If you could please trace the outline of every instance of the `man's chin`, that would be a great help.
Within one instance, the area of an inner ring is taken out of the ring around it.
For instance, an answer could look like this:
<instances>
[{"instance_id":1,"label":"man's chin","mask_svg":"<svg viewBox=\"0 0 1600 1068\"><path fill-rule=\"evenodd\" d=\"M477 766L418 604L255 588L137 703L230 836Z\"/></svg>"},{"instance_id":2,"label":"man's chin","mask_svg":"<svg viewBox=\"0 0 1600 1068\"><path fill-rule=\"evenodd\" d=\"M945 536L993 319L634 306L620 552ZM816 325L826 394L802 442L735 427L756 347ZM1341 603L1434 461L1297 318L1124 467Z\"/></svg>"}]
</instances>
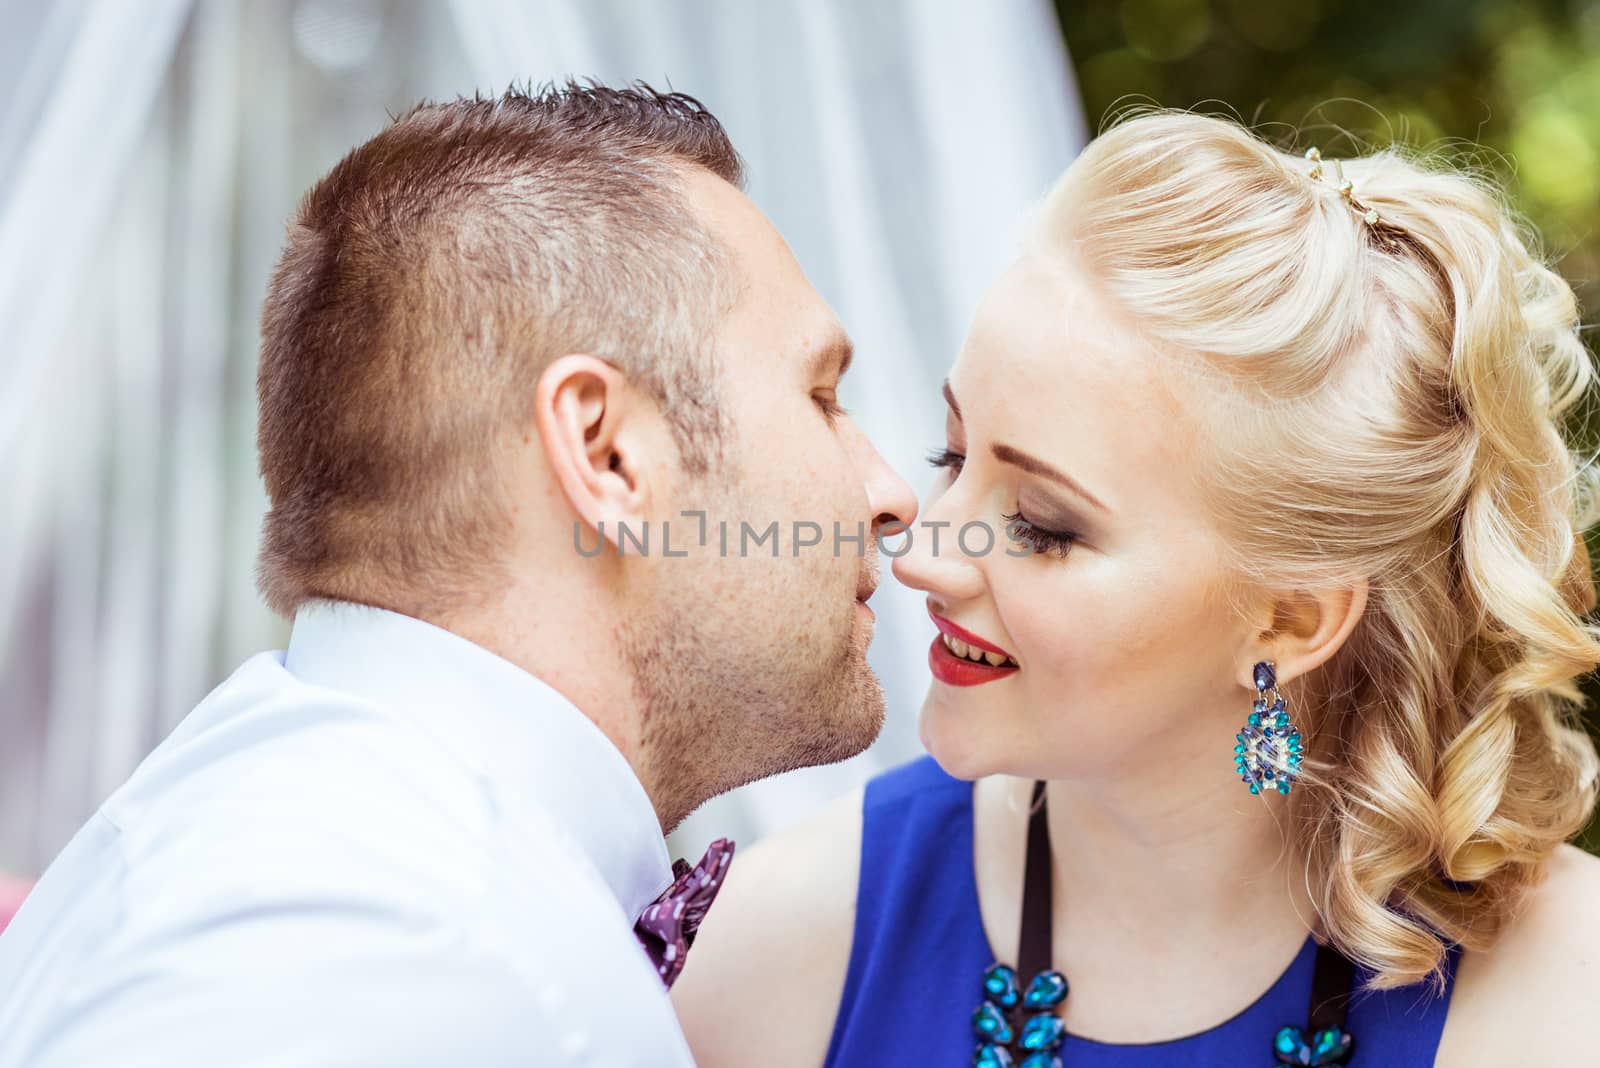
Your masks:
<instances>
[{"instance_id":1,"label":"man's chin","mask_svg":"<svg viewBox=\"0 0 1600 1068\"><path fill-rule=\"evenodd\" d=\"M886 719L881 707L874 712L863 713L835 735L837 743L824 758L815 762L819 764L831 764L850 759L866 751L880 736Z\"/></svg>"},{"instance_id":2,"label":"man's chin","mask_svg":"<svg viewBox=\"0 0 1600 1068\"><path fill-rule=\"evenodd\" d=\"M783 663L756 655L730 655L725 642L720 647L684 630L649 633L647 642L636 642L630 658L642 706L646 709L643 743L654 789L674 792L687 813L710 796L784 772L838 763L866 751L881 734L886 717L883 688L867 661L865 649L871 630L870 612L856 611L855 627L836 630L823 653L815 651L824 643L811 644L807 653ZM710 663L702 660L709 647L723 654ZM763 671L751 672L750 665L764 662Z\"/></svg>"},{"instance_id":3,"label":"man's chin","mask_svg":"<svg viewBox=\"0 0 1600 1068\"><path fill-rule=\"evenodd\" d=\"M818 764L835 763L857 756L871 746L881 734L887 716L882 686L875 673L863 661L859 665L851 699L840 705L833 729L829 731L829 738L834 744L829 748L826 758L813 762Z\"/></svg>"},{"instance_id":4,"label":"man's chin","mask_svg":"<svg viewBox=\"0 0 1600 1068\"><path fill-rule=\"evenodd\" d=\"M768 771L752 778L761 778L790 771L839 763L861 754L874 743L882 732L886 717L882 685L864 660L846 656L855 662L846 693L838 693L840 679L837 675L811 689L812 695L825 695L831 690L838 695L820 708L815 700L798 702L790 710L795 729L786 733L786 738L770 738L770 755L775 758Z\"/></svg>"},{"instance_id":5,"label":"man's chin","mask_svg":"<svg viewBox=\"0 0 1600 1068\"><path fill-rule=\"evenodd\" d=\"M849 707L837 707L822 720L815 719L815 707L794 714L808 714L813 717L805 730L792 732L781 738L768 738L754 744L747 738L742 755L721 765L724 777L707 796L711 796L781 774L843 762L866 751L881 733L885 720L884 705L880 695L877 701Z\"/></svg>"}]
</instances>

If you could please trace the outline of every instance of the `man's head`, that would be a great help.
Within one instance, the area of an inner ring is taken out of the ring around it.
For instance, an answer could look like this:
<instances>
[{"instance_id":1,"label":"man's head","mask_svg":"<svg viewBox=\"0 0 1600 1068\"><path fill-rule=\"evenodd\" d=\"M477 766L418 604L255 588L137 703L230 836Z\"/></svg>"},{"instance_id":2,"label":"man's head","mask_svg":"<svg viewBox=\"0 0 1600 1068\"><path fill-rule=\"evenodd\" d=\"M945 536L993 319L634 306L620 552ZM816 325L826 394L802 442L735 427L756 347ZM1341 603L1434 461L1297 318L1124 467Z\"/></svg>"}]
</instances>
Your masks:
<instances>
[{"instance_id":1,"label":"man's head","mask_svg":"<svg viewBox=\"0 0 1600 1068\"><path fill-rule=\"evenodd\" d=\"M833 403L849 342L767 221L739 191L741 164L718 122L690 97L569 85L539 93L421 106L351 153L302 202L265 303L259 391L261 467L271 499L258 578L267 603L285 616L310 597L334 597L388 607L451 628L539 674L596 719L633 761L668 825L712 793L778 770L841 758L867 745L882 719L882 698L863 656L871 617L856 601L874 582L872 530L885 519L910 520L915 501ZM820 525L824 542L795 552L794 523ZM834 553L833 522L848 535L865 525L865 559L850 541ZM741 523L759 533L777 521L780 541L747 548ZM620 527L651 537L646 553Z\"/></svg>"},{"instance_id":2,"label":"man's head","mask_svg":"<svg viewBox=\"0 0 1600 1068\"><path fill-rule=\"evenodd\" d=\"M580 351L610 362L661 403L690 471L706 471L723 444L711 337L733 287L731 267L677 193L684 167L697 168L737 185L741 163L717 121L687 96L569 86L560 90L419 106L343 159L301 202L265 300L259 381L261 468L273 506L266 520L258 580L268 605L286 617L311 596L380 601L413 615L453 612L482 598L509 538L512 503L487 457L507 429L527 424L534 385L553 358Z\"/></svg>"}]
</instances>

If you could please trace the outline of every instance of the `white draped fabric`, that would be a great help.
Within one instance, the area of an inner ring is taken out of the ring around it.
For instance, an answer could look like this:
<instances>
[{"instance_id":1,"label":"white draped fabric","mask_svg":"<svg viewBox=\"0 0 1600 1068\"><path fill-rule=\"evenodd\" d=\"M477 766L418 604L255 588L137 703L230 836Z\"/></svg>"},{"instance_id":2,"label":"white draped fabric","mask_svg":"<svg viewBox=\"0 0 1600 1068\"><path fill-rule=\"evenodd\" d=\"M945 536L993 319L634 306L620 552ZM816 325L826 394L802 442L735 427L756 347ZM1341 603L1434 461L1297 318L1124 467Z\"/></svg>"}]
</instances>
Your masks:
<instances>
[{"instance_id":1,"label":"white draped fabric","mask_svg":"<svg viewBox=\"0 0 1600 1068\"><path fill-rule=\"evenodd\" d=\"M724 120L748 165L751 195L784 233L810 277L853 334L859 355L843 399L892 463L925 490L923 454L943 433L938 388L983 288L1009 261L1026 214L1083 142L1084 128L1053 12L1047 0L880 0L586 0L140 0L0 1L0 504L0 868L35 872L176 720L251 652L282 644L286 629L258 603L251 576L264 500L253 457L256 315L286 218L300 192L342 154L415 100L575 76L669 85L700 97ZM887 581L874 601L880 621L872 656L886 687L890 719L879 745L853 762L761 783L710 803L678 835L682 853L721 833L749 842L914 752L929 630L919 597Z\"/></svg>"}]
</instances>

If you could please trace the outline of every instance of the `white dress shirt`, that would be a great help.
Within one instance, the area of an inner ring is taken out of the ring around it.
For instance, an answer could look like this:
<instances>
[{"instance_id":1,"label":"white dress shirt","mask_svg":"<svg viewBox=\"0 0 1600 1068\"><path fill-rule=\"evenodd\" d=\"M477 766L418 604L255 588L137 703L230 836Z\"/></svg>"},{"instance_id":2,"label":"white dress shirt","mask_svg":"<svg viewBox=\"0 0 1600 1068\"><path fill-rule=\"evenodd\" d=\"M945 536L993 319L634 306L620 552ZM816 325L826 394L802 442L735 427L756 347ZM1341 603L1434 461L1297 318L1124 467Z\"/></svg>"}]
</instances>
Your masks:
<instances>
[{"instance_id":1,"label":"white dress shirt","mask_svg":"<svg viewBox=\"0 0 1600 1068\"><path fill-rule=\"evenodd\" d=\"M257 654L207 697L101 808L50 867L0 940L0 1067L299 1066L565 1065L671 1068L693 1064L661 982L631 931L636 918L673 880L656 813L627 761L590 719L539 679L457 635L399 614L353 604L320 602L299 611L287 651Z\"/></svg>"}]
</instances>

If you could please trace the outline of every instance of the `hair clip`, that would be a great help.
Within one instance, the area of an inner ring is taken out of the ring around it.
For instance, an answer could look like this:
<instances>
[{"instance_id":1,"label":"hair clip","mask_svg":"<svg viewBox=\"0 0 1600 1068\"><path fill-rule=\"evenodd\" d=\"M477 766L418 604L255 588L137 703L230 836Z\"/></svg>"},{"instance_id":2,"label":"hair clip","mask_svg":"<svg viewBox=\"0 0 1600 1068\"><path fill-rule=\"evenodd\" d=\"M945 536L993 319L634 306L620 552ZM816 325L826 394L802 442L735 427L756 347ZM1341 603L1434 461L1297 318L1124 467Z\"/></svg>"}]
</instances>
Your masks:
<instances>
[{"instance_id":1,"label":"hair clip","mask_svg":"<svg viewBox=\"0 0 1600 1068\"><path fill-rule=\"evenodd\" d=\"M1308 173L1311 179L1320 181L1323 175L1320 150L1314 146L1306 149L1305 158L1313 164Z\"/></svg>"},{"instance_id":2,"label":"hair clip","mask_svg":"<svg viewBox=\"0 0 1600 1068\"><path fill-rule=\"evenodd\" d=\"M1397 249L1401 247L1400 235L1404 233L1400 228L1382 218L1377 210L1363 203L1354 196L1352 182L1343 175L1341 163L1334 159L1333 165L1338 182L1337 191L1360 215L1363 220L1380 242L1390 249ZM1312 164L1306 175L1312 180L1322 182L1324 178L1323 162L1319 149L1314 146L1305 151L1305 159Z\"/></svg>"}]
</instances>

